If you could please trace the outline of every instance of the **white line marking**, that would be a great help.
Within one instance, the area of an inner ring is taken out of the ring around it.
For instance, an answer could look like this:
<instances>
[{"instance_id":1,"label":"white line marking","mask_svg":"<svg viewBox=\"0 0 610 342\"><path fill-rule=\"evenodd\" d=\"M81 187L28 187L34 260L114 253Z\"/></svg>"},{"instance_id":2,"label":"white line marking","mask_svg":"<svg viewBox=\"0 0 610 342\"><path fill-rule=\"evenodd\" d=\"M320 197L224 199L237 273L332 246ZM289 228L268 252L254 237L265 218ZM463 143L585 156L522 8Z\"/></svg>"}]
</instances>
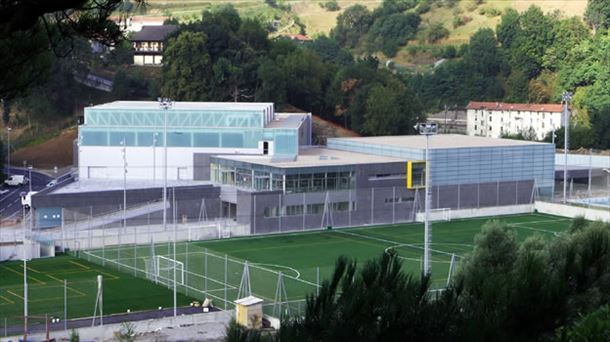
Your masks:
<instances>
[{"instance_id":1,"label":"white line marking","mask_svg":"<svg viewBox=\"0 0 610 342\"><path fill-rule=\"evenodd\" d=\"M249 264L252 265L266 266L270 267L287 269L296 273L296 277L294 278L299 279L301 275L299 271L291 267L282 265L275 264L259 263L255 263L253 262Z\"/></svg>"}]
</instances>

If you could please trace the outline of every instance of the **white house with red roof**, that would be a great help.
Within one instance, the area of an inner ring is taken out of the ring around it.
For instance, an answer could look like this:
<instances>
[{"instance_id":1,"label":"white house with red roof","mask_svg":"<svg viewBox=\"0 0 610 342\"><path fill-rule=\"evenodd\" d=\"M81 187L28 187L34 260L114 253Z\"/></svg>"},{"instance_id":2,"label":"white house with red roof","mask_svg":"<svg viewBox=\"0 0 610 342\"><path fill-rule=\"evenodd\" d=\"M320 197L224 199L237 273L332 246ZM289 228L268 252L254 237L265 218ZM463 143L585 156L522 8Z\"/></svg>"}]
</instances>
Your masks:
<instances>
[{"instance_id":1,"label":"white house with red roof","mask_svg":"<svg viewBox=\"0 0 610 342\"><path fill-rule=\"evenodd\" d=\"M558 129L563 126L563 106L560 104L532 104L489 102L479 102L471 101L467 106L467 134L471 136L479 136L495 138L499 138L505 135L522 133L526 135L533 135L536 140L543 140L547 133L554 129Z\"/></svg>"}]
</instances>

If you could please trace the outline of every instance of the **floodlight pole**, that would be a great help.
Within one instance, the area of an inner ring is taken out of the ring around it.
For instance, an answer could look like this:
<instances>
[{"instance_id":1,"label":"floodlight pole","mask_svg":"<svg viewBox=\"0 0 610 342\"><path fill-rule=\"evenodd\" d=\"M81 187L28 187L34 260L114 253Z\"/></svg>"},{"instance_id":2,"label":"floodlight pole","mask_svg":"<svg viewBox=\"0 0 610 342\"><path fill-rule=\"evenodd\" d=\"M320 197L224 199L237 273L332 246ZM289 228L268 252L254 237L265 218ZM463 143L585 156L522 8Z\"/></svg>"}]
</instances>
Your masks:
<instances>
[{"instance_id":1,"label":"floodlight pole","mask_svg":"<svg viewBox=\"0 0 610 342\"><path fill-rule=\"evenodd\" d=\"M10 176L10 133L12 129L11 127L7 127L7 176Z\"/></svg>"},{"instance_id":2,"label":"floodlight pole","mask_svg":"<svg viewBox=\"0 0 610 342\"><path fill-rule=\"evenodd\" d=\"M429 216L431 191L430 176L429 140L431 135L436 135L438 131L436 123L420 123L415 126L415 129L419 131L420 135L424 135L426 143L425 150L425 160L426 164L425 171L425 206L424 229L424 253L423 272L427 275L431 274L430 255L430 240L431 234L430 229Z\"/></svg>"},{"instance_id":3,"label":"floodlight pole","mask_svg":"<svg viewBox=\"0 0 610 342\"><path fill-rule=\"evenodd\" d=\"M23 232L23 267L24 271L23 275L24 293L23 291L24 307L24 341L27 341L28 329L28 292L27 275L27 271L26 236L25 210L25 206L23 206L23 216L22 220Z\"/></svg>"},{"instance_id":4,"label":"floodlight pole","mask_svg":"<svg viewBox=\"0 0 610 342\"><path fill-rule=\"evenodd\" d=\"M32 191L32 189L31 172L33 167L34 166L30 165L28 167L28 176L29 190L30 195Z\"/></svg>"},{"instance_id":5,"label":"floodlight pole","mask_svg":"<svg viewBox=\"0 0 610 342\"><path fill-rule=\"evenodd\" d=\"M155 148L157 143L157 139L158 133L156 132L154 133L153 134L153 143L152 147L153 153L153 186L156 181L156 153Z\"/></svg>"},{"instance_id":6,"label":"floodlight pole","mask_svg":"<svg viewBox=\"0 0 610 342\"><path fill-rule=\"evenodd\" d=\"M168 98L158 98L159 106L163 109L164 115L164 128L163 133L164 155L164 172L163 195L163 230L167 232L167 144L168 111L172 106L172 101ZM173 313L175 318L177 315L177 304L176 287L175 270L174 272L174 290L173 288L174 308ZM176 236L174 232L174 256L175 254L175 240Z\"/></svg>"},{"instance_id":7,"label":"floodlight pole","mask_svg":"<svg viewBox=\"0 0 610 342\"><path fill-rule=\"evenodd\" d=\"M569 144L569 129L570 123L568 107L570 101L572 97L572 93L565 91L562 95L562 100L564 104L564 118L563 116L564 122L564 161L563 184L563 203L565 204L567 201L567 163Z\"/></svg>"},{"instance_id":8,"label":"floodlight pole","mask_svg":"<svg viewBox=\"0 0 610 342\"><path fill-rule=\"evenodd\" d=\"M127 175L127 170L126 149L126 140L124 137L121 143L122 147L123 167L123 230L126 231L126 214L127 198L126 194L127 188L127 183L126 179Z\"/></svg>"}]
</instances>

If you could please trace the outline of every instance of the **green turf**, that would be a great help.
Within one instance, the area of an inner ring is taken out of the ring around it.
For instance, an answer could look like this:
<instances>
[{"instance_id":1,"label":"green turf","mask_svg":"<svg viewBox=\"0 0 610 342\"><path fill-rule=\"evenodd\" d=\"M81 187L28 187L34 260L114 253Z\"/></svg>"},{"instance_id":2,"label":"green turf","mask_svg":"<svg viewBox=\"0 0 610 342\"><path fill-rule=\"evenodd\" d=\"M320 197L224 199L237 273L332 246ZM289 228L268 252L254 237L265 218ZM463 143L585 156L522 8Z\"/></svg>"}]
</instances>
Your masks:
<instances>
[{"instance_id":1,"label":"green turf","mask_svg":"<svg viewBox=\"0 0 610 342\"><path fill-rule=\"evenodd\" d=\"M275 298L279 272L283 272L287 296L290 301L301 302L306 293L315 293L318 268L322 280L332 273L337 256L344 255L362 262L378 256L389 247L394 248L403 261L405 271L419 275L423 250L423 223L394 225L293 233L185 243L178 243L176 249L176 259L182 263L185 270L185 285L178 285L180 291L195 298L212 297L220 307L236 299L244 267L243 261L248 260L252 290L254 294L265 299L270 304ZM473 238L490 218L479 218L433 223L433 228L431 261L434 286L440 287L446 284L451 259L453 254L458 261L473 248ZM145 264L153 252L152 246L109 248L84 252L80 256L98 264L105 260L115 260L114 264L106 262L107 266L116 267L120 264L128 273L137 268L139 276L146 277ZM570 219L538 214L502 216L496 219L512 224L520 241L534 234L550 237L569 228ZM166 243L155 245L153 254L174 258L172 246ZM170 284L173 278L173 273L166 271L158 276ZM225 274L225 254L227 258L227 274Z\"/></svg>"},{"instance_id":2,"label":"green turf","mask_svg":"<svg viewBox=\"0 0 610 342\"><path fill-rule=\"evenodd\" d=\"M126 312L129 308L132 312L141 310L154 309L160 306L169 307L173 305L173 296L172 291L132 275L110 269L70 256L60 256L53 258L32 260L28 262L28 289L30 324L42 324L44 315L63 318L64 314L64 278L68 283L67 293L68 313L68 318L85 317L93 316L97 289L96 281L97 275L102 275L104 280L104 314L108 314ZM8 325L21 323L23 318L23 264L20 260L0 263L0 326L5 325L5 318ZM192 300L181 294L177 297L179 305L186 305Z\"/></svg>"}]
</instances>

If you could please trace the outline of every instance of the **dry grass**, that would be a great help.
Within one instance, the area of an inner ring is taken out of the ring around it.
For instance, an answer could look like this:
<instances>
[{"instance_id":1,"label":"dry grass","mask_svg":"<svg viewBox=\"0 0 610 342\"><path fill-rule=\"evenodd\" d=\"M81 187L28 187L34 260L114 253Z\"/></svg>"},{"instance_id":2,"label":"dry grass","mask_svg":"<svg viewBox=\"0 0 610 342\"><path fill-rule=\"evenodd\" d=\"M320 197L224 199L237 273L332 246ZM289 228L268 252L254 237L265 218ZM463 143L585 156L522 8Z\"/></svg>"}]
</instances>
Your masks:
<instances>
[{"instance_id":1,"label":"dry grass","mask_svg":"<svg viewBox=\"0 0 610 342\"><path fill-rule=\"evenodd\" d=\"M18 150L11 155L11 160L13 165L21 165L22 161L26 160L31 163L37 168L49 169L55 166L61 167L70 166L73 162L73 142L77 136L77 132L74 127L61 131L57 136L37 145L28 146Z\"/></svg>"},{"instance_id":2,"label":"dry grass","mask_svg":"<svg viewBox=\"0 0 610 342\"><path fill-rule=\"evenodd\" d=\"M319 4L325 1L297 0L299 1L289 1L292 8L292 12L297 15L306 26L307 33L312 36L323 34L328 34L332 28L336 25L336 17L340 14L347 8L354 5L359 4L363 5L372 10L379 6L384 0L339 0L338 3L341 9L338 11L328 11L320 6Z\"/></svg>"}]
</instances>

